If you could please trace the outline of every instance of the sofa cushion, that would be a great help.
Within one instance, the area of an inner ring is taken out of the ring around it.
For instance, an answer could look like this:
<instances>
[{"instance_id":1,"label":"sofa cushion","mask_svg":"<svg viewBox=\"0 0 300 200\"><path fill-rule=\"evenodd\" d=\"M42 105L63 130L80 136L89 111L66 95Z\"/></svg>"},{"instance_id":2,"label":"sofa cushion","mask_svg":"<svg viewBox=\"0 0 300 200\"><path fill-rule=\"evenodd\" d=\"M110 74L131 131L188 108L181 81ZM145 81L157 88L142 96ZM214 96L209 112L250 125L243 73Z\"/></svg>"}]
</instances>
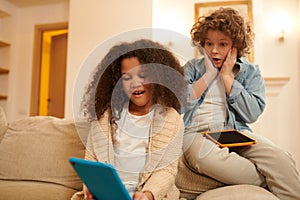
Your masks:
<instances>
[{"instance_id":1,"label":"sofa cushion","mask_svg":"<svg viewBox=\"0 0 300 200\"><path fill-rule=\"evenodd\" d=\"M11 200L64 200L71 199L72 195L76 192L76 190L56 184L42 182L32 181L4 181L0 180L0 187L1 195L0 199Z\"/></svg>"},{"instance_id":2,"label":"sofa cushion","mask_svg":"<svg viewBox=\"0 0 300 200\"><path fill-rule=\"evenodd\" d=\"M236 185L232 186L228 186L222 187L216 189L210 190L202 194L195 199L197 200L222 200L226 199L235 200L279 200L277 197L265 189L257 186L249 185Z\"/></svg>"},{"instance_id":3,"label":"sofa cushion","mask_svg":"<svg viewBox=\"0 0 300 200\"><path fill-rule=\"evenodd\" d=\"M258 200L280 200L271 193L265 189L257 186L249 185L239 185L229 186L222 183L205 175L201 175L197 174L187 167L187 165L183 157L179 160L178 173L176 179L176 184L179 189L181 193L181 197L185 199L206 200Z\"/></svg>"},{"instance_id":4,"label":"sofa cushion","mask_svg":"<svg viewBox=\"0 0 300 200\"><path fill-rule=\"evenodd\" d=\"M183 156L182 156L178 164L178 173L176 177L176 186L179 188L181 195L182 198L190 199L194 199L199 195L209 190L224 186L224 184L214 179L207 176L198 174L199 173L194 172L190 169L189 168Z\"/></svg>"},{"instance_id":5,"label":"sofa cushion","mask_svg":"<svg viewBox=\"0 0 300 200\"><path fill-rule=\"evenodd\" d=\"M7 123L5 114L3 109L0 105L0 142L2 138L7 129Z\"/></svg>"},{"instance_id":6,"label":"sofa cushion","mask_svg":"<svg viewBox=\"0 0 300 200\"><path fill-rule=\"evenodd\" d=\"M0 180L20 180L45 182L62 185L79 191L82 187L82 183L68 162L69 157L84 157L84 146L78 136L74 123L70 121L48 116L38 116L36 117L30 117L20 120L14 121L8 124L8 128L0 144Z\"/></svg>"}]
</instances>

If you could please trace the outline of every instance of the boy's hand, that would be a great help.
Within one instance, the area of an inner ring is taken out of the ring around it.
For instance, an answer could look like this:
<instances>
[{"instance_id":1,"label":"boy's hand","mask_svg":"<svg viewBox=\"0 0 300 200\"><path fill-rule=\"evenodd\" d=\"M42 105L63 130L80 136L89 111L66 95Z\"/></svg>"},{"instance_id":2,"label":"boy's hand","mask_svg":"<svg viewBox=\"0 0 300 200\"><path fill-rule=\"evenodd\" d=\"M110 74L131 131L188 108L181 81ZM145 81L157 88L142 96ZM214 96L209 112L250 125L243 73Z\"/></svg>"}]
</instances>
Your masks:
<instances>
[{"instance_id":1,"label":"boy's hand","mask_svg":"<svg viewBox=\"0 0 300 200\"><path fill-rule=\"evenodd\" d=\"M199 50L203 52L205 65L206 71L203 77L207 85L209 85L210 82L216 77L218 73L218 69L215 66L213 62L209 56L206 51L203 47L199 47L203 50Z\"/></svg>"},{"instance_id":2,"label":"boy's hand","mask_svg":"<svg viewBox=\"0 0 300 200\"><path fill-rule=\"evenodd\" d=\"M232 48L228 53L225 61L224 62L222 67L220 71L220 76L221 74L222 79L225 89L226 92L228 96L230 95L233 83L234 83L234 77L233 68L236 62L237 56L237 50L236 48Z\"/></svg>"},{"instance_id":3,"label":"boy's hand","mask_svg":"<svg viewBox=\"0 0 300 200\"><path fill-rule=\"evenodd\" d=\"M222 69L221 67L220 73L223 77L225 75L229 76L233 76L233 68L236 62L237 56L237 49L235 48L231 48L233 49L230 49L227 55L226 59L223 64Z\"/></svg>"}]
</instances>

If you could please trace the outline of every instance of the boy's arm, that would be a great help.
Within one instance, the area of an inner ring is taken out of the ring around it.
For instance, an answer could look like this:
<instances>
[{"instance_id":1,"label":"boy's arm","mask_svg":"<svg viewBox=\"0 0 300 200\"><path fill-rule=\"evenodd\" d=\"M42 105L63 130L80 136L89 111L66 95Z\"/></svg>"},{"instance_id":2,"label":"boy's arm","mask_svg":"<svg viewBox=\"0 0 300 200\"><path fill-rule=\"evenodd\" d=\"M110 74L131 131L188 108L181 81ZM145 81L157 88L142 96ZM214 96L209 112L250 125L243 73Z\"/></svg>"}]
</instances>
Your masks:
<instances>
[{"instance_id":1,"label":"boy's arm","mask_svg":"<svg viewBox=\"0 0 300 200\"><path fill-rule=\"evenodd\" d=\"M204 61L196 62L196 60L191 60L195 62L188 62L185 66L185 75L187 80L189 84L192 84L192 89L190 89L189 97L189 101L195 100L201 98L201 97L208 87L209 85L214 79L217 76L218 72L217 68L216 68L211 60L205 51L204 52ZM202 67L203 69L200 68Z\"/></svg>"},{"instance_id":2,"label":"boy's arm","mask_svg":"<svg viewBox=\"0 0 300 200\"><path fill-rule=\"evenodd\" d=\"M241 83L235 79L232 86L231 92L227 99L228 104L232 107L243 121L247 123L251 123L255 122L265 109L266 103L264 80L258 67L259 66L252 66L252 73ZM245 67L250 67L249 65Z\"/></svg>"},{"instance_id":3,"label":"boy's arm","mask_svg":"<svg viewBox=\"0 0 300 200\"><path fill-rule=\"evenodd\" d=\"M228 53L226 59L223 64L222 69L221 67L220 73L223 83L226 93L229 96L231 92L232 87L234 80L234 76L233 69L235 65L237 58L237 50L236 48L232 48Z\"/></svg>"}]
</instances>

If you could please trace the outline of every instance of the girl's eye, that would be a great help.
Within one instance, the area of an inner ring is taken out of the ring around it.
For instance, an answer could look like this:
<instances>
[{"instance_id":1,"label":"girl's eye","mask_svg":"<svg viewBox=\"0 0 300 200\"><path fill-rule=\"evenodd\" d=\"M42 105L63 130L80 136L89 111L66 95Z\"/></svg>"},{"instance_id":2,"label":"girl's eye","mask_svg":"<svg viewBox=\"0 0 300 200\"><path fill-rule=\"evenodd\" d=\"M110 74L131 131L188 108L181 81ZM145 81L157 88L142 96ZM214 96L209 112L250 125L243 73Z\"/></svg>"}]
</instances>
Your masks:
<instances>
[{"instance_id":1,"label":"girl's eye","mask_svg":"<svg viewBox=\"0 0 300 200\"><path fill-rule=\"evenodd\" d=\"M127 81L131 79L132 78L128 75L124 75L121 77L123 81Z\"/></svg>"},{"instance_id":2,"label":"girl's eye","mask_svg":"<svg viewBox=\"0 0 300 200\"><path fill-rule=\"evenodd\" d=\"M221 43L221 46L224 47L228 46L228 44L226 43Z\"/></svg>"},{"instance_id":3,"label":"girl's eye","mask_svg":"<svg viewBox=\"0 0 300 200\"><path fill-rule=\"evenodd\" d=\"M147 76L145 74L141 74L138 76L142 79L145 79Z\"/></svg>"}]
</instances>

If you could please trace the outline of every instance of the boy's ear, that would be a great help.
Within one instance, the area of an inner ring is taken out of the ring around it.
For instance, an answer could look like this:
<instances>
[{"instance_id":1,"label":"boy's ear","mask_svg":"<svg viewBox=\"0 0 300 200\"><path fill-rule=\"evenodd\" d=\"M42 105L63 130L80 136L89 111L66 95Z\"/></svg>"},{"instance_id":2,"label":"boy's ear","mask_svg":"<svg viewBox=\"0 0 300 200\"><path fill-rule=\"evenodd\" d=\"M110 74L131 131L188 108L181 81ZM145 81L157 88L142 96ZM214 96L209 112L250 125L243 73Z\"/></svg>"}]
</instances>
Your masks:
<instances>
[{"instance_id":1,"label":"boy's ear","mask_svg":"<svg viewBox=\"0 0 300 200\"><path fill-rule=\"evenodd\" d=\"M235 55L237 58L238 54L238 50L235 46L234 48L233 46L232 51L231 53Z\"/></svg>"},{"instance_id":2,"label":"boy's ear","mask_svg":"<svg viewBox=\"0 0 300 200\"><path fill-rule=\"evenodd\" d=\"M198 48L200 53L203 55L204 55L204 48L200 45Z\"/></svg>"}]
</instances>

